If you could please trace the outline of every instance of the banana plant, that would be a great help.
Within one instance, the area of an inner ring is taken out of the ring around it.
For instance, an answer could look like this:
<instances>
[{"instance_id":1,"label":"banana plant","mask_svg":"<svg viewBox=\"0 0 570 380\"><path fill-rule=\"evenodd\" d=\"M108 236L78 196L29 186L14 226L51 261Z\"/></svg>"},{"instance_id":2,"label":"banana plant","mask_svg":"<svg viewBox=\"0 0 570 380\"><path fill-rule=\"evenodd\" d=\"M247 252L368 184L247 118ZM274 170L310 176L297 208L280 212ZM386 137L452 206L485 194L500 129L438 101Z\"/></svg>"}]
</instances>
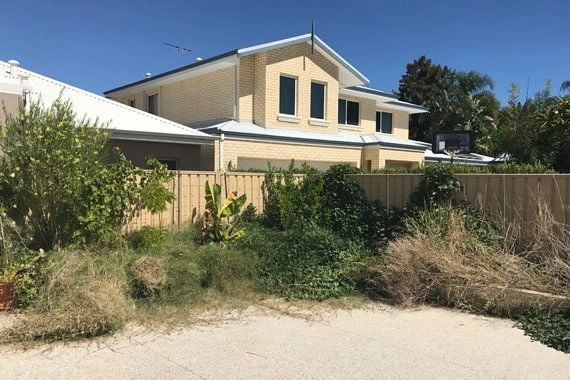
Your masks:
<instances>
[{"instance_id":1,"label":"banana plant","mask_svg":"<svg viewBox=\"0 0 570 380\"><path fill-rule=\"evenodd\" d=\"M245 228L237 228L234 223L234 219L239 214L247 199L245 194L238 197L236 192L231 192L225 200L222 200L221 193L222 190L219 184L210 185L208 180L205 185L205 189L206 209L204 217L204 226L203 235L205 240L212 242L217 242L224 243L239 239L245 235Z\"/></svg>"}]
</instances>

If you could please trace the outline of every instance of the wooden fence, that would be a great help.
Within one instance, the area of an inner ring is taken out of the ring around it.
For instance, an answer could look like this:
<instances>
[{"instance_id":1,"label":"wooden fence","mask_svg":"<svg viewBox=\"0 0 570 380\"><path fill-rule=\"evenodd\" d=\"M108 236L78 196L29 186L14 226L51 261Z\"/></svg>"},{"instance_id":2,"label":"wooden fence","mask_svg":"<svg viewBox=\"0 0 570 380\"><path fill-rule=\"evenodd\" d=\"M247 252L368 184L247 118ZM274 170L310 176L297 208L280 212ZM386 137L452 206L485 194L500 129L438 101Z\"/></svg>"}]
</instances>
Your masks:
<instances>
[{"instance_id":1,"label":"wooden fence","mask_svg":"<svg viewBox=\"0 0 570 380\"><path fill-rule=\"evenodd\" d=\"M180 225L193 220L197 216L202 215L205 210L205 186L206 180L211 184L217 183L222 186L222 196L226 195L232 191L237 191L239 195L246 193L248 204L252 203L260 212L264 209L263 184L265 177L265 173L229 173L194 171L177 171L173 179L166 185L174 194L177 198L162 212L154 215L147 211L143 211L126 226L127 231L134 230L144 226L163 226Z\"/></svg>"},{"instance_id":2,"label":"wooden fence","mask_svg":"<svg viewBox=\"0 0 570 380\"><path fill-rule=\"evenodd\" d=\"M558 220L563 223L570 224L570 174L459 174L458 176L463 187L462 191L456 194L456 200L466 201L490 213L508 220L513 220L519 218L523 220L532 220L536 214L540 199L545 202ZM421 174L364 174L355 176L359 184L365 191L369 200L379 200L383 206L400 208L406 205L410 195L416 188L421 178Z\"/></svg>"},{"instance_id":3,"label":"wooden fence","mask_svg":"<svg viewBox=\"0 0 570 380\"><path fill-rule=\"evenodd\" d=\"M543 199L549 206L559 221L570 224L570 174L462 174L458 176L463 186L463 191L457 194L457 199L467 201L482 209L510 220L519 217L529 221L537 211L538 199ZM221 184L224 194L234 191L247 194L247 203L252 203L259 212L264 209L263 185L265 177L264 173L233 173L179 171L167 186L177 196L164 212L153 215L148 212L143 212L129 223L126 229L131 230L146 226L160 226L181 225L204 213L205 193L204 187L206 182ZM405 206L411 193L416 188L422 174L361 174L354 177L366 193L370 201L379 200L381 204L390 208Z\"/></svg>"}]
</instances>

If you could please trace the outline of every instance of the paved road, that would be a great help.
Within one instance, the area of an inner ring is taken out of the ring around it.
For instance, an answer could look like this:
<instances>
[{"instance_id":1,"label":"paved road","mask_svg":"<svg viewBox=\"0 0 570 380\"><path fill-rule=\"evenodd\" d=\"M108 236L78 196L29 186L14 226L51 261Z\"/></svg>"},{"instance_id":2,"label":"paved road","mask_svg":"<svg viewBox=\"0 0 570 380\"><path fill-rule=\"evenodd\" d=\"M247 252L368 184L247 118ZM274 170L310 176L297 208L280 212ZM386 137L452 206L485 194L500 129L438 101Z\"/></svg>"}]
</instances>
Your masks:
<instances>
[{"instance_id":1,"label":"paved road","mask_svg":"<svg viewBox=\"0 0 570 380\"><path fill-rule=\"evenodd\" d=\"M69 345L58 345L25 351L0 351L0 379L46 379L71 378L108 379L112 378L151 379L196 378L203 379L236 378L246 379L257 378L286 379L309 378L359 379L370 378L437 378L568 379L570 375L570 356L531 341L519 330L511 327L511 322L442 309L400 310L379 306L364 310L340 311L308 320L302 318L256 312L215 325L196 326L165 334L154 332L132 332L94 342Z\"/></svg>"}]
</instances>

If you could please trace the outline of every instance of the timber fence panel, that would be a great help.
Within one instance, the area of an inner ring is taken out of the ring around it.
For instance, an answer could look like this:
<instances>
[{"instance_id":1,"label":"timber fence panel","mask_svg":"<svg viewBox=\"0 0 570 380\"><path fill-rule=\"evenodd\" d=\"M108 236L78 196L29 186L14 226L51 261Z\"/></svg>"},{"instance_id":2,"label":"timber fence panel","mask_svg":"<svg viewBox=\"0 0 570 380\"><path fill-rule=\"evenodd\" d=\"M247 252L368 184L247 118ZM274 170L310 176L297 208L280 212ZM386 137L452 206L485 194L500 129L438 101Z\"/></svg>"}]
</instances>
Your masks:
<instances>
[{"instance_id":1,"label":"timber fence panel","mask_svg":"<svg viewBox=\"0 0 570 380\"><path fill-rule=\"evenodd\" d=\"M522 220L529 221L536 217L539 201L545 202L550 208L557 220L570 225L570 174L458 174L463 190L456 194L456 199L470 204L506 221ZM205 182L221 184L223 197L235 190L239 195L246 194L247 198L246 205L251 203L261 213L264 209L265 173L235 172L228 173L189 171L177 171L174 178L165 185L175 194L176 198L163 212L154 215L147 211L143 211L128 223L124 230L131 231L146 226L179 226L194 220L205 212ZM391 208L401 208L406 206L412 193L422 178L422 174L359 174L354 177L370 201L379 201L381 205ZM295 182L302 181L304 175L294 175Z\"/></svg>"},{"instance_id":2,"label":"timber fence panel","mask_svg":"<svg viewBox=\"0 0 570 380\"><path fill-rule=\"evenodd\" d=\"M570 174L459 174L458 177L462 185L462 190L456 194L455 198L460 201L464 201L497 217L502 218L506 221L514 221L518 220L531 221L536 218L539 207L539 202L546 204L559 222L570 224ZM403 208L409 201L410 195L417 187L422 175L418 174L359 174L354 177L363 190L370 201L378 200L381 204L389 208Z\"/></svg>"}]
</instances>

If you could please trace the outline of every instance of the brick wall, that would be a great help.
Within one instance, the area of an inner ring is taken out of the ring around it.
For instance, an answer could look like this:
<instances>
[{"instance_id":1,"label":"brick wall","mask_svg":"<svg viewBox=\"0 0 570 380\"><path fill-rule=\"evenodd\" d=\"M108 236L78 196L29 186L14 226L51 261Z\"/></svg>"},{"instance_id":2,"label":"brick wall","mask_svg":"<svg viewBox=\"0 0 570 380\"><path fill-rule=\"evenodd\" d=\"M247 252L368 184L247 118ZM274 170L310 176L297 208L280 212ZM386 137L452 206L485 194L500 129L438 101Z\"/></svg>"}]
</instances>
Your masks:
<instances>
[{"instance_id":1,"label":"brick wall","mask_svg":"<svg viewBox=\"0 0 570 380\"><path fill-rule=\"evenodd\" d=\"M159 93L159 116L187 125L198 124L214 120L227 119L233 117L233 104L234 68L227 68L173 83L146 90L135 94L114 99L126 104L133 98L136 102L136 109L147 110L147 96L155 93Z\"/></svg>"},{"instance_id":2,"label":"brick wall","mask_svg":"<svg viewBox=\"0 0 570 380\"><path fill-rule=\"evenodd\" d=\"M231 139L226 137L223 143L223 169L226 169L230 160L233 166L237 166L240 157L252 159L255 158L266 160L287 160L289 163L292 158L299 163L305 162L303 161L334 163L346 162L354 165L360 167L361 155L361 151L360 147L346 147L310 145L290 143L268 142L260 141Z\"/></svg>"}]
</instances>

